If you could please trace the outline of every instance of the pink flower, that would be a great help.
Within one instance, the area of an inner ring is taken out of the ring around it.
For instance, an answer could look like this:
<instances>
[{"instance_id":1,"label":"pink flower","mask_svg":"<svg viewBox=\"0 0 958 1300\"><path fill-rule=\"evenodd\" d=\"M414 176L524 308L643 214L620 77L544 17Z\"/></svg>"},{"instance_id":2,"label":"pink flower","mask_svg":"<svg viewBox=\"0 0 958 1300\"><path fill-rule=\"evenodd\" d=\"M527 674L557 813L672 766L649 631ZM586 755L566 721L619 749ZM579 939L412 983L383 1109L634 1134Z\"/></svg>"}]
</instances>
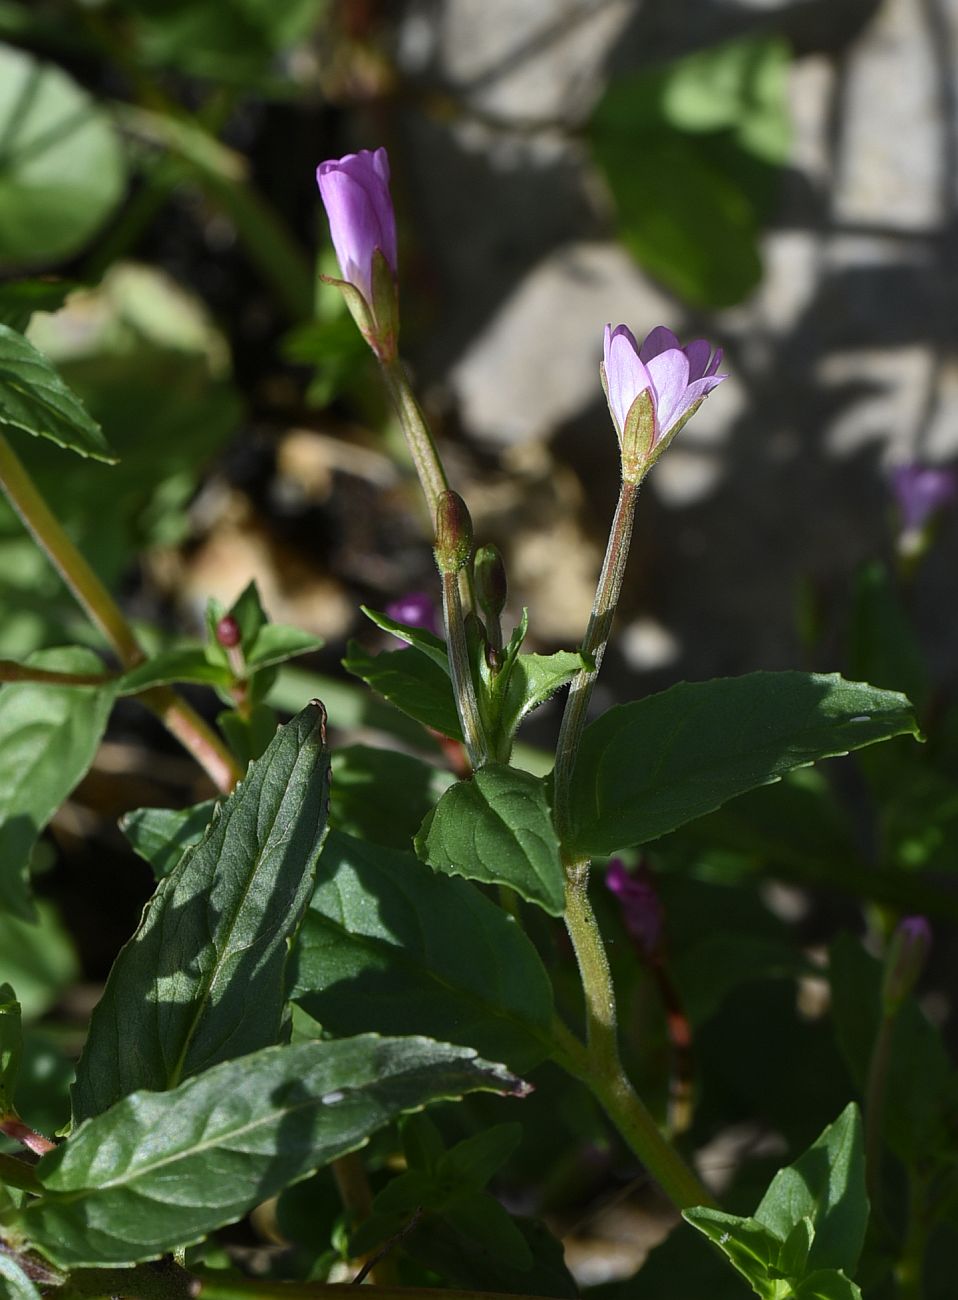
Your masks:
<instances>
[{"instance_id":1,"label":"pink flower","mask_svg":"<svg viewBox=\"0 0 958 1300\"><path fill-rule=\"evenodd\" d=\"M317 181L329 222L331 235L343 279L357 288L368 304L373 303L373 260L376 249L380 250L395 277L398 265L395 215L389 191L389 165L386 149L380 148L374 151L365 150L321 163L317 170Z\"/></svg>"},{"instance_id":2,"label":"pink flower","mask_svg":"<svg viewBox=\"0 0 958 1300\"><path fill-rule=\"evenodd\" d=\"M678 431L708 393L727 376L716 373L722 358L721 349L714 352L706 339L695 340L683 348L674 334L662 325L650 331L640 348L629 328L621 324L616 327L606 326L604 340L603 383L623 453L635 431L629 427L629 413L642 430L643 446L632 450L640 453L646 468L653 458L653 452ZM634 406L643 394L649 395L640 408ZM649 412L652 418L652 428L647 428Z\"/></svg>"},{"instance_id":3,"label":"pink flower","mask_svg":"<svg viewBox=\"0 0 958 1300\"><path fill-rule=\"evenodd\" d=\"M620 858L616 857L609 860L605 878L606 887L620 900L625 927L644 957L653 958L658 954L661 946L664 919L662 905L655 890L651 873L642 865L635 873L631 873Z\"/></svg>"}]
</instances>

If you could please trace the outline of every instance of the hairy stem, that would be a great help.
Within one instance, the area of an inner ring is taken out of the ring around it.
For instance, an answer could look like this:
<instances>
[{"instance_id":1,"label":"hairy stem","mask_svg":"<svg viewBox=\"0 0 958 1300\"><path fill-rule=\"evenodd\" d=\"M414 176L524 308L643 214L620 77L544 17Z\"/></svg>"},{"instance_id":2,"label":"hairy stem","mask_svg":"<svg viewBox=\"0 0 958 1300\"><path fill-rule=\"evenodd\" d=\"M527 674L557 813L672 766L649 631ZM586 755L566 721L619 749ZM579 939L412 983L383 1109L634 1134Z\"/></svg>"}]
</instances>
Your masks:
<instances>
[{"instance_id":1,"label":"hairy stem","mask_svg":"<svg viewBox=\"0 0 958 1300\"><path fill-rule=\"evenodd\" d=\"M470 765L474 769L486 761L484 735L470 665L460 593L458 573L442 573L443 613L451 679L458 713Z\"/></svg>"},{"instance_id":2,"label":"hairy stem","mask_svg":"<svg viewBox=\"0 0 958 1300\"><path fill-rule=\"evenodd\" d=\"M401 361L397 359L381 365L384 382L399 419L428 507L431 520L435 520L440 495L450 488L430 431L403 369Z\"/></svg>"},{"instance_id":3,"label":"hairy stem","mask_svg":"<svg viewBox=\"0 0 958 1300\"><path fill-rule=\"evenodd\" d=\"M622 586L628 555L639 484L623 481L621 488L586 633L580 649L591 665L579 671L571 683L560 728L554 773L554 812L560 841L566 845L571 830L569 808L575 763L591 697L609 638Z\"/></svg>"}]
</instances>

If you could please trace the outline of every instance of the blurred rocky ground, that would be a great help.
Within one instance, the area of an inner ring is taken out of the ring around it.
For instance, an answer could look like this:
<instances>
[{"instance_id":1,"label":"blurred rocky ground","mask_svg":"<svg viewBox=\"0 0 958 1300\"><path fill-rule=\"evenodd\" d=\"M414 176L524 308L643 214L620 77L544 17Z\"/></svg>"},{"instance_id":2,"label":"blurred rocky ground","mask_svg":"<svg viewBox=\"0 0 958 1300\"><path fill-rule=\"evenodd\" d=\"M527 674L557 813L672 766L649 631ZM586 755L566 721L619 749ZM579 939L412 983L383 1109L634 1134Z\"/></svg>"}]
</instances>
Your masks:
<instances>
[{"instance_id":1,"label":"blurred rocky ground","mask_svg":"<svg viewBox=\"0 0 958 1300\"><path fill-rule=\"evenodd\" d=\"M404 92L386 126L405 220L413 225L416 268L435 294L432 328L419 330L410 361L462 469L479 534L504 546L518 598L529 603L538 636L571 643L581 632L615 494L615 445L596 375L604 322L626 321L638 335L665 321L683 338L705 334L725 348L729 379L698 413L644 488L619 638L605 688L637 695L673 679L794 665L835 668L850 577L861 561L891 552L894 529L886 472L895 461L948 462L958 451L958 370L956 366L956 56L958 5L954 0L522 0L408 0L391 8L393 53ZM583 138L583 127L610 78L732 37L770 32L785 36L794 51L788 76L792 142L777 207L762 240L763 279L746 301L718 312L689 309L640 268L615 237L611 201ZM942 673L958 650L958 605L953 596L956 520L949 519L914 591L917 610ZM801 644L799 608L824 611L817 645Z\"/></svg>"}]
</instances>

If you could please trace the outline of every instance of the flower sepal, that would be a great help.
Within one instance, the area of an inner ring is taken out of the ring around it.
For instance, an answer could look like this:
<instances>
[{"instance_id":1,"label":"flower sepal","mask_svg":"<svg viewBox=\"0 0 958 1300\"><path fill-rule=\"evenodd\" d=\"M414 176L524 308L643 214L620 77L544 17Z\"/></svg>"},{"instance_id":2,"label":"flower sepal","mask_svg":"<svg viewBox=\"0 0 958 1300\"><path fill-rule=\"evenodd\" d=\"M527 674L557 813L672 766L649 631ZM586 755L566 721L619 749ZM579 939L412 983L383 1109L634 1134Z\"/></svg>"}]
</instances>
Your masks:
<instances>
[{"instance_id":1,"label":"flower sepal","mask_svg":"<svg viewBox=\"0 0 958 1300\"><path fill-rule=\"evenodd\" d=\"M620 438L620 444L623 481L635 484L640 483L664 447L662 443L655 445L656 422L655 417L655 407L651 391L647 388L641 391L630 406Z\"/></svg>"},{"instance_id":2,"label":"flower sepal","mask_svg":"<svg viewBox=\"0 0 958 1300\"><path fill-rule=\"evenodd\" d=\"M384 252L377 246L372 257L372 312L376 331L375 342L371 344L382 362L386 363L395 360L398 354L399 316L398 288L395 274Z\"/></svg>"}]
</instances>

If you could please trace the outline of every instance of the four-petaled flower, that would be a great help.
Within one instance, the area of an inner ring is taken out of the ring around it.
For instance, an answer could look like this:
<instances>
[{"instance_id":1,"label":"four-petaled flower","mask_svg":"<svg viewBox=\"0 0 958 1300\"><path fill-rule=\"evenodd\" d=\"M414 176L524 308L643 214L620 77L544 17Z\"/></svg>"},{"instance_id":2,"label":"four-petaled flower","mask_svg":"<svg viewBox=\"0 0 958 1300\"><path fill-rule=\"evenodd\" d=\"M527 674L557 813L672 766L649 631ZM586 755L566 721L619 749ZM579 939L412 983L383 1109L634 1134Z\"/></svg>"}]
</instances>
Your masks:
<instances>
[{"instance_id":1,"label":"four-petaled flower","mask_svg":"<svg viewBox=\"0 0 958 1300\"><path fill-rule=\"evenodd\" d=\"M650 332L640 347L629 329L622 323L613 329L610 324L605 327L602 380L623 454L623 466L627 476L641 478L652 463L693 413L703 398L727 376L716 374L722 357L721 350L714 351L706 339L696 339L683 348L671 330L660 325Z\"/></svg>"}]
</instances>

